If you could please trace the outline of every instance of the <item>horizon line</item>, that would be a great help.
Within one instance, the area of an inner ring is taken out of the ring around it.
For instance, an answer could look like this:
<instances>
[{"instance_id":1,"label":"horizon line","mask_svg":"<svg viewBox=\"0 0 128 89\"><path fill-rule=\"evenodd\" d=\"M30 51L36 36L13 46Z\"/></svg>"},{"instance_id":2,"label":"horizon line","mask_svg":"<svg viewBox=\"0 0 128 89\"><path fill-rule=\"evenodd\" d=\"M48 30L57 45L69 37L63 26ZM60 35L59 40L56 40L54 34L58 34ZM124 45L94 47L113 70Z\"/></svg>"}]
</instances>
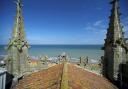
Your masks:
<instances>
[{"instance_id":1,"label":"horizon line","mask_svg":"<svg viewBox=\"0 0 128 89\"><path fill-rule=\"evenodd\" d=\"M105 45L103 44L28 44L31 45ZM7 44L0 44L1 45L9 45Z\"/></svg>"}]
</instances>

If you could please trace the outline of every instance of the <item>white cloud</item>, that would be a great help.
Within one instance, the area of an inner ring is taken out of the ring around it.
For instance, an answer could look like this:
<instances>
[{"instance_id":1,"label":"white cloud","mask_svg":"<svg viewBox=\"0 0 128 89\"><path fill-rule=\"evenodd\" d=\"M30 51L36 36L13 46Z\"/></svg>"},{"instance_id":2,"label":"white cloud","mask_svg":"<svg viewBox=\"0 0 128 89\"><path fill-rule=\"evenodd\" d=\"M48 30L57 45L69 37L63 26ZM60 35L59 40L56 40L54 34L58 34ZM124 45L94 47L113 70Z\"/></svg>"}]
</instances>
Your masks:
<instances>
[{"instance_id":1,"label":"white cloud","mask_svg":"<svg viewBox=\"0 0 128 89\"><path fill-rule=\"evenodd\" d=\"M98 20L92 23L87 23L84 28L85 32L90 34L86 40L88 40L88 41L93 43L91 44L103 44L104 43L104 39L106 35L107 31L106 29L107 29L106 25L104 21L105 20Z\"/></svg>"},{"instance_id":2,"label":"white cloud","mask_svg":"<svg viewBox=\"0 0 128 89\"><path fill-rule=\"evenodd\" d=\"M95 26L99 26L104 22L101 20L99 20L95 22L94 25Z\"/></svg>"},{"instance_id":3,"label":"white cloud","mask_svg":"<svg viewBox=\"0 0 128 89\"><path fill-rule=\"evenodd\" d=\"M124 29L123 29L125 33L125 35L128 39L128 17L126 17L122 20L122 24L124 27Z\"/></svg>"},{"instance_id":4,"label":"white cloud","mask_svg":"<svg viewBox=\"0 0 128 89\"><path fill-rule=\"evenodd\" d=\"M91 24L91 23L86 24L85 28L83 29L85 30L97 32L105 32L106 30L105 24L104 24L103 20L99 20L95 22Z\"/></svg>"}]
</instances>

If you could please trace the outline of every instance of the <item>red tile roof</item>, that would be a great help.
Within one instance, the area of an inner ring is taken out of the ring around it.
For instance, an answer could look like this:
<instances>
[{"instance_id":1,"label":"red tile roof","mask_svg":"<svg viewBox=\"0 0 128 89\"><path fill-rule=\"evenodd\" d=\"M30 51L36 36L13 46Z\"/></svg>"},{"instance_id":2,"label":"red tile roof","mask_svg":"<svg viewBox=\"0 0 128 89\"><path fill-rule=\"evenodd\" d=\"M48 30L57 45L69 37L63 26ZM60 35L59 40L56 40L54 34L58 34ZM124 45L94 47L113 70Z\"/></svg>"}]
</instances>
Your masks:
<instances>
[{"instance_id":1,"label":"red tile roof","mask_svg":"<svg viewBox=\"0 0 128 89\"><path fill-rule=\"evenodd\" d=\"M60 88L61 86L63 72L64 64L59 64L57 65L56 65L52 67L45 70L40 71L35 73L29 74L31 75L26 76L21 80L20 81L18 85L17 84L16 89L62 89ZM117 89L114 85L109 82L108 81L108 80L100 76L95 74L82 69L83 68L79 68L72 64L68 64L67 68L68 68L67 76L68 78L68 83L69 89Z\"/></svg>"},{"instance_id":2,"label":"red tile roof","mask_svg":"<svg viewBox=\"0 0 128 89\"><path fill-rule=\"evenodd\" d=\"M72 88L73 89L117 89L114 85L109 82L108 81L108 80L98 75L87 71L81 68L76 67L73 65L69 65L69 69L68 73L69 77L69 84Z\"/></svg>"}]
</instances>

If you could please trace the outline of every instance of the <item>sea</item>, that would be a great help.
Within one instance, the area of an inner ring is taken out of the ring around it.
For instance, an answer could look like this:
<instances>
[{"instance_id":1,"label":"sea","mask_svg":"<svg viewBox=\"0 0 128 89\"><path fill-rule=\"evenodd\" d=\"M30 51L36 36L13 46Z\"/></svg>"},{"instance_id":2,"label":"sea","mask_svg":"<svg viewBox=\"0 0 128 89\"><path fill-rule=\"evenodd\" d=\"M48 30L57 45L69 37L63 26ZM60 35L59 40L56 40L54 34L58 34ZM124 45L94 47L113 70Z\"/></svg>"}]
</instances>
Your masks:
<instances>
[{"instance_id":1,"label":"sea","mask_svg":"<svg viewBox=\"0 0 128 89\"><path fill-rule=\"evenodd\" d=\"M65 52L68 56L72 58L79 59L81 57L87 57L87 55L89 59L98 60L100 60L101 56L103 56L104 53L103 50L100 49L104 46L102 45L31 45L29 49L29 55L32 56L37 56L35 57L41 56L56 57L61 54ZM7 55L6 45L0 45L0 55Z\"/></svg>"}]
</instances>

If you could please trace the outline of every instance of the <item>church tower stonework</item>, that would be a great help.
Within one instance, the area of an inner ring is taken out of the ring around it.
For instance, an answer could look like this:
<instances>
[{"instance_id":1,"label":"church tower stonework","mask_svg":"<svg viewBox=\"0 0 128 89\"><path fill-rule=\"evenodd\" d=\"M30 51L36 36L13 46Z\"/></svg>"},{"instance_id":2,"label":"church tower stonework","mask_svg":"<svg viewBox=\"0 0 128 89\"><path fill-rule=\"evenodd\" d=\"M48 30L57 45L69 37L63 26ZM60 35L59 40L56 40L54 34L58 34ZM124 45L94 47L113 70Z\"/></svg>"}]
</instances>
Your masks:
<instances>
[{"instance_id":1,"label":"church tower stonework","mask_svg":"<svg viewBox=\"0 0 128 89\"><path fill-rule=\"evenodd\" d=\"M22 7L21 0L19 0L16 2L17 8L16 13L15 22L12 35L12 38L11 38L7 48L8 52L8 57L6 61L7 62L6 64L8 65L6 65L8 72L12 74L16 77L20 77L27 71L28 65L27 67L28 52L28 48L29 46L27 41L26 41L24 29L24 23L22 13Z\"/></svg>"},{"instance_id":2,"label":"church tower stonework","mask_svg":"<svg viewBox=\"0 0 128 89\"><path fill-rule=\"evenodd\" d=\"M104 51L103 66L103 75L107 78L112 81L116 81L118 79L119 71L119 66L122 62L123 63L127 62L128 59L126 57L127 52L126 41L124 37L123 27L121 26L120 19L120 15L121 15L119 11L119 0L114 0L110 3L112 4L111 16L108 18L110 18L109 27L107 30L107 31L104 47L103 46Z\"/></svg>"}]
</instances>

